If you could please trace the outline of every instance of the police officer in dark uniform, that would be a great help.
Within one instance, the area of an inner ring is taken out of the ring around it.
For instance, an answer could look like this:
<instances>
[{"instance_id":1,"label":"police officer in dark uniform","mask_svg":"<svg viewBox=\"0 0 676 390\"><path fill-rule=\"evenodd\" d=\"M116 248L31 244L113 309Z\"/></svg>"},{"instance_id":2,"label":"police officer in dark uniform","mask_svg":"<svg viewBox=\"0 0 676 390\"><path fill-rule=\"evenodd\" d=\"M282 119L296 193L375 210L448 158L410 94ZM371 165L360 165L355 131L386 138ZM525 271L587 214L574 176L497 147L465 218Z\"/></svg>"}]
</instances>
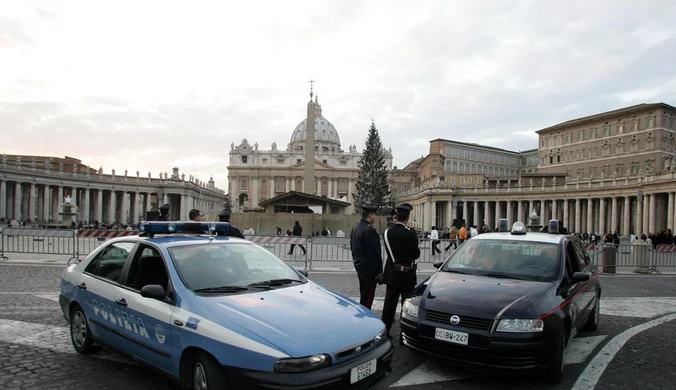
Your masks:
<instances>
[{"instance_id":1,"label":"police officer in dark uniform","mask_svg":"<svg viewBox=\"0 0 676 390\"><path fill-rule=\"evenodd\" d=\"M362 205L362 218L359 223L355 225L350 235L350 243L354 265L358 275L360 292L360 303L371 310L377 284L382 278L382 258L380 241L379 236L372 224L376 221L375 212L378 208L368 205Z\"/></svg>"},{"instance_id":2,"label":"police officer in dark uniform","mask_svg":"<svg viewBox=\"0 0 676 390\"><path fill-rule=\"evenodd\" d=\"M224 234L225 236L236 237L244 239L245 238L239 229L238 229L231 224L229 231L228 231ZM231 210L229 209L224 209L218 216L219 222L226 222L230 223Z\"/></svg>"},{"instance_id":3,"label":"police officer in dark uniform","mask_svg":"<svg viewBox=\"0 0 676 390\"><path fill-rule=\"evenodd\" d=\"M385 231L383 235L387 257L384 270L383 283L387 286L382 315L382 320L386 325L389 338L390 332L399 301L403 301L411 295L417 282L415 260L420 257L420 252L417 235L413 230L406 226L410 213L413 208L410 204L404 203L397 207L393 211L395 224Z\"/></svg>"},{"instance_id":4,"label":"police officer in dark uniform","mask_svg":"<svg viewBox=\"0 0 676 390\"><path fill-rule=\"evenodd\" d=\"M159 207L159 211L160 215L154 220L156 221L169 221L169 214L170 206L169 204L165 204Z\"/></svg>"}]
</instances>

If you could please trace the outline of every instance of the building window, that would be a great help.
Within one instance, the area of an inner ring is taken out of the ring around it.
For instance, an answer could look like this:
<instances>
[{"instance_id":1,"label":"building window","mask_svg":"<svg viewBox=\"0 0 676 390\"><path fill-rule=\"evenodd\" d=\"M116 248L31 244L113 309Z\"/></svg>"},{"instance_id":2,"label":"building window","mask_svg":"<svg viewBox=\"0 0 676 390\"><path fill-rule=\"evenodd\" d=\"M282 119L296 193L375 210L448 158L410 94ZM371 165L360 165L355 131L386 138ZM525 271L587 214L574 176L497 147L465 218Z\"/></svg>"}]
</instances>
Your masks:
<instances>
[{"instance_id":1,"label":"building window","mask_svg":"<svg viewBox=\"0 0 676 390\"><path fill-rule=\"evenodd\" d=\"M597 129L593 128L591 129L590 130L590 139L595 139L596 137L596 130Z\"/></svg>"},{"instance_id":2,"label":"building window","mask_svg":"<svg viewBox=\"0 0 676 390\"><path fill-rule=\"evenodd\" d=\"M267 180L262 180L261 183L261 194L263 194L267 195L268 191L268 185Z\"/></svg>"},{"instance_id":3,"label":"building window","mask_svg":"<svg viewBox=\"0 0 676 390\"><path fill-rule=\"evenodd\" d=\"M263 164L266 165L267 165L267 158L263 158L262 161Z\"/></svg>"},{"instance_id":4,"label":"building window","mask_svg":"<svg viewBox=\"0 0 676 390\"><path fill-rule=\"evenodd\" d=\"M347 165L347 161L343 160L342 160L338 163L342 166L346 166Z\"/></svg>"},{"instance_id":5,"label":"building window","mask_svg":"<svg viewBox=\"0 0 676 390\"><path fill-rule=\"evenodd\" d=\"M604 126L604 136L610 136L610 125L607 123L605 123Z\"/></svg>"},{"instance_id":6,"label":"building window","mask_svg":"<svg viewBox=\"0 0 676 390\"><path fill-rule=\"evenodd\" d=\"M338 192L342 194L347 193L347 179L341 178L338 183Z\"/></svg>"},{"instance_id":7,"label":"building window","mask_svg":"<svg viewBox=\"0 0 676 390\"><path fill-rule=\"evenodd\" d=\"M596 175L596 169L597 168L593 167L589 169L589 178L594 178Z\"/></svg>"},{"instance_id":8,"label":"building window","mask_svg":"<svg viewBox=\"0 0 676 390\"><path fill-rule=\"evenodd\" d=\"M276 178L275 181L275 192L284 192L285 188L285 179L283 178Z\"/></svg>"},{"instance_id":9,"label":"building window","mask_svg":"<svg viewBox=\"0 0 676 390\"><path fill-rule=\"evenodd\" d=\"M543 147L544 149L545 145L545 140L543 140L545 139L541 140L541 147Z\"/></svg>"},{"instance_id":10,"label":"building window","mask_svg":"<svg viewBox=\"0 0 676 390\"><path fill-rule=\"evenodd\" d=\"M609 172L609 168L607 165L602 167L602 175L603 177L607 177Z\"/></svg>"},{"instance_id":11,"label":"building window","mask_svg":"<svg viewBox=\"0 0 676 390\"><path fill-rule=\"evenodd\" d=\"M623 171L623 167L620 165L619 165L615 167L615 175L619 176L622 175Z\"/></svg>"},{"instance_id":12,"label":"building window","mask_svg":"<svg viewBox=\"0 0 676 390\"><path fill-rule=\"evenodd\" d=\"M241 156L241 161L243 164L247 164L248 158L248 156L244 155Z\"/></svg>"},{"instance_id":13,"label":"building window","mask_svg":"<svg viewBox=\"0 0 676 390\"><path fill-rule=\"evenodd\" d=\"M240 185L240 190L243 191L247 191L248 187L248 184L247 179L242 179Z\"/></svg>"},{"instance_id":14,"label":"building window","mask_svg":"<svg viewBox=\"0 0 676 390\"><path fill-rule=\"evenodd\" d=\"M578 141L583 141L584 139L584 131L579 131L578 134Z\"/></svg>"},{"instance_id":15,"label":"building window","mask_svg":"<svg viewBox=\"0 0 676 390\"><path fill-rule=\"evenodd\" d=\"M616 145L616 154L623 154L624 150L623 144L620 144Z\"/></svg>"},{"instance_id":16,"label":"building window","mask_svg":"<svg viewBox=\"0 0 676 390\"><path fill-rule=\"evenodd\" d=\"M647 119L647 128L650 129L654 128L655 122L655 117L651 117Z\"/></svg>"},{"instance_id":17,"label":"building window","mask_svg":"<svg viewBox=\"0 0 676 390\"><path fill-rule=\"evenodd\" d=\"M566 141L567 143L571 143L572 141L572 137L571 133L568 133L566 136Z\"/></svg>"},{"instance_id":18,"label":"building window","mask_svg":"<svg viewBox=\"0 0 676 390\"><path fill-rule=\"evenodd\" d=\"M638 131L639 127L639 121L640 120L636 119L632 122L632 131Z\"/></svg>"},{"instance_id":19,"label":"building window","mask_svg":"<svg viewBox=\"0 0 676 390\"><path fill-rule=\"evenodd\" d=\"M323 160L322 161L323 164L327 164L327 160L325 159Z\"/></svg>"},{"instance_id":20,"label":"building window","mask_svg":"<svg viewBox=\"0 0 676 390\"><path fill-rule=\"evenodd\" d=\"M583 159L584 157L583 150L578 150L577 153L577 159Z\"/></svg>"},{"instance_id":21,"label":"building window","mask_svg":"<svg viewBox=\"0 0 676 390\"><path fill-rule=\"evenodd\" d=\"M301 159L297 159L297 164L299 164L303 161Z\"/></svg>"},{"instance_id":22,"label":"building window","mask_svg":"<svg viewBox=\"0 0 676 390\"><path fill-rule=\"evenodd\" d=\"M278 158L277 161L278 164L284 164L285 160L282 158Z\"/></svg>"},{"instance_id":23,"label":"building window","mask_svg":"<svg viewBox=\"0 0 676 390\"><path fill-rule=\"evenodd\" d=\"M630 166L630 172L633 176L634 175L638 174L639 169L639 165L638 162L632 162Z\"/></svg>"},{"instance_id":24,"label":"building window","mask_svg":"<svg viewBox=\"0 0 676 390\"><path fill-rule=\"evenodd\" d=\"M617 132L618 134L622 134L624 131L624 123L618 123L617 126Z\"/></svg>"}]
</instances>

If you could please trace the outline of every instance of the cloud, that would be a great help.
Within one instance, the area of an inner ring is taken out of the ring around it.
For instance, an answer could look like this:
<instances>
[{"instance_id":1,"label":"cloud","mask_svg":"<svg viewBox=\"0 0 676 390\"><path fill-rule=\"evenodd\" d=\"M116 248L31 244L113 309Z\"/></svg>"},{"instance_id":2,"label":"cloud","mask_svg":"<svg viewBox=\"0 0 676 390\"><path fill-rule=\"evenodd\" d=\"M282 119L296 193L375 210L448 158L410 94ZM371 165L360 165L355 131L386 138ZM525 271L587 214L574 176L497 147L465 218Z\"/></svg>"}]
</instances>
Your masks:
<instances>
[{"instance_id":1,"label":"cloud","mask_svg":"<svg viewBox=\"0 0 676 390\"><path fill-rule=\"evenodd\" d=\"M629 0L574 1L545 3L532 0L505 2L482 0L468 2L418 1L414 7L406 0L352 2L333 0L322 2L251 2L229 3L200 1L190 6L163 2L160 15L156 4L128 2L109 4L83 1L54 6L49 1L36 7L15 3L0 21L0 55L10 59L0 62L0 120L0 139L7 152L80 156L87 164L110 171L170 172L173 167L206 180L212 174L219 187L226 188L229 145L245 138L267 150L274 141L284 150L294 128L306 115L310 78L317 80L315 87L326 118L336 126L344 149L353 144L362 150L372 118L377 125L384 146L393 148L394 164L400 167L427 153L430 139L443 138L516 150L536 148L534 131L566 120L644 102L676 103L676 79L669 65L676 60L676 2L648 0L640 4Z\"/></svg>"}]
</instances>

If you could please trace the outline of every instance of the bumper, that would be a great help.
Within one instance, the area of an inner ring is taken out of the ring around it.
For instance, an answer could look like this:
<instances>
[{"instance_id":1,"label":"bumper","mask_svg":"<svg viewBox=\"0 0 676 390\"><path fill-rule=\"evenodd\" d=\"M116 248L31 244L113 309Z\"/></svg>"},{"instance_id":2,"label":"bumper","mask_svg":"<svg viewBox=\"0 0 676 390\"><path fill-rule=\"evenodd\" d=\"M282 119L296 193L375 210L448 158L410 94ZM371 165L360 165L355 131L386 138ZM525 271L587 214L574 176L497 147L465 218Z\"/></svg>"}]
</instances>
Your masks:
<instances>
[{"instance_id":1,"label":"bumper","mask_svg":"<svg viewBox=\"0 0 676 390\"><path fill-rule=\"evenodd\" d=\"M391 371L391 364L394 348L389 340L372 351L358 358L332 366L304 373L293 374L247 370L239 368L224 367L228 380L233 388L260 389L296 389L300 390L321 389L325 390L340 389L366 390L376 386L388 377ZM350 369L374 359L377 359L376 372L360 381L350 385Z\"/></svg>"},{"instance_id":2,"label":"bumper","mask_svg":"<svg viewBox=\"0 0 676 390\"><path fill-rule=\"evenodd\" d=\"M70 301L62 295L60 295L59 298L59 302L63 315L63 316L67 323L70 323L70 312L69 314Z\"/></svg>"},{"instance_id":3,"label":"bumper","mask_svg":"<svg viewBox=\"0 0 676 390\"><path fill-rule=\"evenodd\" d=\"M462 366L472 369L506 372L525 371L546 367L550 361L552 345L546 341L546 334L542 333L535 334L491 335L486 332L473 332L469 330L461 330L469 334L468 345L461 345L435 339L435 326L424 322L418 326L401 320L402 343L412 349L441 358L451 360Z\"/></svg>"}]
</instances>

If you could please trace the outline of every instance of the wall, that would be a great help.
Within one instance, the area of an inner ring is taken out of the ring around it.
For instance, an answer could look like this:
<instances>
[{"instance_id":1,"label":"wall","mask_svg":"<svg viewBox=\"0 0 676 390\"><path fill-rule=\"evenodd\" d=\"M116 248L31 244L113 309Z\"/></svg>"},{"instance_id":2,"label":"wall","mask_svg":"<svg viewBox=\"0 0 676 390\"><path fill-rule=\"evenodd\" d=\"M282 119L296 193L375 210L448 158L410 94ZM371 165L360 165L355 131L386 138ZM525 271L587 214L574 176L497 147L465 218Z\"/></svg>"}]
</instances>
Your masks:
<instances>
[{"instance_id":1,"label":"wall","mask_svg":"<svg viewBox=\"0 0 676 390\"><path fill-rule=\"evenodd\" d=\"M335 215L313 214L299 214L277 213L273 214L265 213L233 213L231 217L231 224L241 230L253 228L257 234L276 234L276 225L282 229L282 234L285 234L287 229L292 230L295 221L298 220L303 228L303 235L309 235L313 232L321 231L325 225L334 236L338 230L342 230L347 236L357 222L362 218L358 215ZM379 216L375 224L376 229L381 234L387 226L387 220L385 216Z\"/></svg>"}]
</instances>

